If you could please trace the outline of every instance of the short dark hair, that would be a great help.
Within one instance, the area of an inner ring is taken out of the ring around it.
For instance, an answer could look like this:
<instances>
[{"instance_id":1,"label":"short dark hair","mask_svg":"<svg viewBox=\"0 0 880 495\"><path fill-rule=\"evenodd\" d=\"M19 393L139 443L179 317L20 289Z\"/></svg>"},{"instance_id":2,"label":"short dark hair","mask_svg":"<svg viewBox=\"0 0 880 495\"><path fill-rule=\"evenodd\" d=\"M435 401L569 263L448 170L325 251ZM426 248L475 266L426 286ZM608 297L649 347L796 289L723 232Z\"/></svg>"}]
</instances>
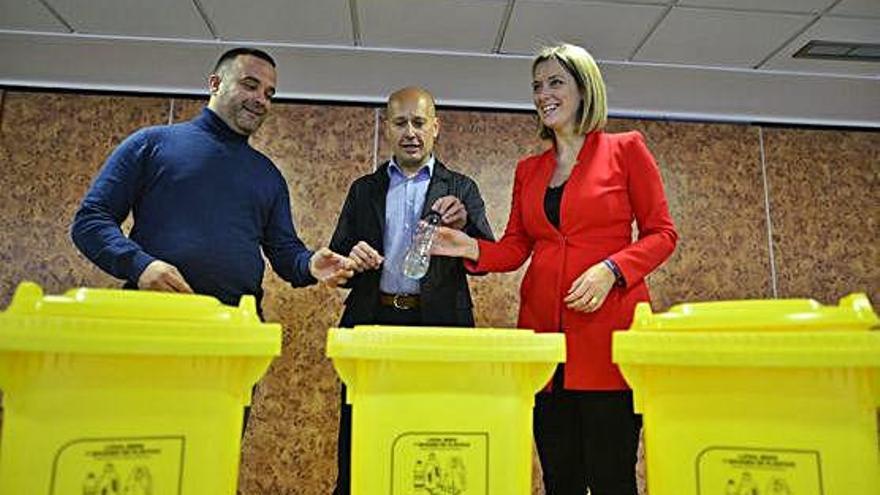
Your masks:
<instances>
[{"instance_id":1,"label":"short dark hair","mask_svg":"<svg viewBox=\"0 0 880 495\"><path fill-rule=\"evenodd\" d=\"M274 68L277 66L273 58L267 53L261 50L255 48L239 47L228 50L221 55L214 67L213 72L216 74L225 63L235 60L238 56L245 55L253 56L261 59L269 63Z\"/></svg>"}]
</instances>

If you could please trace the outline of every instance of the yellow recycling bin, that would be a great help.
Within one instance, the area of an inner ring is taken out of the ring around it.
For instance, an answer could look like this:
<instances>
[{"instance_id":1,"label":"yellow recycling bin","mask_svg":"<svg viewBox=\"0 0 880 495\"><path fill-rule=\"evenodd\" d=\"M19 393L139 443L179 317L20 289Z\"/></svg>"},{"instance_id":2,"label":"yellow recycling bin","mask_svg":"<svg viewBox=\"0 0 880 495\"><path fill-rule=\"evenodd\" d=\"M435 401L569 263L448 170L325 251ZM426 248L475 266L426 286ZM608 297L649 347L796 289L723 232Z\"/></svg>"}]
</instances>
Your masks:
<instances>
[{"instance_id":1,"label":"yellow recycling bin","mask_svg":"<svg viewBox=\"0 0 880 495\"><path fill-rule=\"evenodd\" d=\"M347 400L352 406L352 495L527 495L531 490L532 414L535 393L546 384L558 363L565 360L564 334L538 334L525 330L363 326L353 330L331 329L328 336L327 353L347 388Z\"/></svg>"},{"instance_id":2,"label":"yellow recycling bin","mask_svg":"<svg viewBox=\"0 0 880 495\"><path fill-rule=\"evenodd\" d=\"M0 314L0 387L3 391L5 413L0 441L0 495L30 495L150 494L155 495L233 495L236 490L243 408L250 400L251 388L281 349L280 325L259 322L253 297L245 296L238 307L222 306L214 297L115 290L77 289L60 296L44 296L40 287L31 283L20 284L8 309Z\"/></svg>"},{"instance_id":3,"label":"yellow recycling bin","mask_svg":"<svg viewBox=\"0 0 880 495\"><path fill-rule=\"evenodd\" d=\"M665 313L654 314L646 303L637 306L630 331L614 333L613 357L634 391L636 411L643 413L649 494L655 495L880 495L880 474L876 413L880 398L880 334L876 329L878 319L865 295L856 293L841 299L838 306L824 306L810 299L735 301L676 305Z\"/></svg>"}]
</instances>

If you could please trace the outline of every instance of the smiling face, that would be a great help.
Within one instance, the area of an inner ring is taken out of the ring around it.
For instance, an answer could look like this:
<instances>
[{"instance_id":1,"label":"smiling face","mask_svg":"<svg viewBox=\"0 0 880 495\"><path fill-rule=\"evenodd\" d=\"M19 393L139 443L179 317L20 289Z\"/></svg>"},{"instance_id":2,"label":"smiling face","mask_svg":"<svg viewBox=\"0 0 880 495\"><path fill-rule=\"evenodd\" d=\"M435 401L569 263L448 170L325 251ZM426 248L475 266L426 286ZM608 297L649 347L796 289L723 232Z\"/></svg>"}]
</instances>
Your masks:
<instances>
[{"instance_id":1,"label":"smiling face","mask_svg":"<svg viewBox=\"0 0 880 495\"><path fill-rule=\"evenodd\" d=\"M386 137L391 146L396 162L402 169L416 170L428 160L432 153L435 140L439 133L439 122L435 114L433 99L426 91L416 88L407 88L394 93L389 99L386 111L385 131Z\"/></svg>"},{"instance_id":2,"label":"smiling face","mask_svg":"<svg viewBox=\"0 0 880 495\"><path fill-rule=\"evenodd\" d=\"M532 85L533 102L543 125L551 130L556 134L573 134L578 127L583 100L582 92L579 88L575 79L555 58L550 58L539 63L535 66Z\"/></svg>"},{"instance_id":3,"label":"smiling face","mask_svg":"<svg viewBox=\"0 0 880 495\"><path fill-rule=\"evenodd\" d=\"M209 86L211 97L208 106L231 128L239 134L250 135L258 129L266 118L271 107L271 99L274 95L276 83L276 70L270 63L260 58L250 55L240 55L234 59L223 64L217 72L209 77Z\"/></svg>"}]
</instances>

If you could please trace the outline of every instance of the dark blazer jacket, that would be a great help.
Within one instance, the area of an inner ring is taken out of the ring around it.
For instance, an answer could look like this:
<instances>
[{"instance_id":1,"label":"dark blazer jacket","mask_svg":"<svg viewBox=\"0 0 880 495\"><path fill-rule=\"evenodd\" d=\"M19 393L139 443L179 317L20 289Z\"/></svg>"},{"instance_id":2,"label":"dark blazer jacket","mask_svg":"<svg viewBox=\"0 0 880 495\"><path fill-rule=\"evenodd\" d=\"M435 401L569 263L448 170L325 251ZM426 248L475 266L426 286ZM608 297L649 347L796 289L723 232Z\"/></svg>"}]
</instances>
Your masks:
<instances>
[{"instance_id":1,"label":"dark blazer jacket","mask_svg":"<svg viewBox=\"0 0 880 495\"><path fill-rule=\"evenodd\" d=\"M384 256L384 238L386 198L389 185L388 166L387 161L373 173L360 177L351 185L330 244L330 249L346 256L359 241L365 241ZM468 272L459 258L432 256L428 272L421 280L421 310L423 324L438 326L474 326L472 302L466 277ZM437 159L426 194L422 216L429 212L432 204L442 196L453 195L460 199L466 207L468 218L464 231L472 237L493 240L493 235L485 214L485 206L476 183L467 176L450 170ZM346 285L351 291L346 300L340 326L345 327L373 323L379 302L381 268L354 275Z\"/></svg>"}]
</instances>

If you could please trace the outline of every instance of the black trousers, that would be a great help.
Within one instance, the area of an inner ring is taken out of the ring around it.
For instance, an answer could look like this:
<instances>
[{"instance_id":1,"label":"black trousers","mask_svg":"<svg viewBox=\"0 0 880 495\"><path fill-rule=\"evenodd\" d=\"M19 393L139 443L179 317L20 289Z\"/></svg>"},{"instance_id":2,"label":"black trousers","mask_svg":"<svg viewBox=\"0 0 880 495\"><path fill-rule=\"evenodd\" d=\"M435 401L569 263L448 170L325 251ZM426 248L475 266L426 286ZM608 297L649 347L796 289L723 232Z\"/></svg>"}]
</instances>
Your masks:
<instances>
[{"instance_id":1,"label":"black trousers","mask_svg":"<svg viewBox=\"0 0 880 495\"><path fill-rule=\"evenodd\" d=\"M244 438L245 433L247 429L250 414L251 410L251 406L244 406L243 420L242 425L241 437Z\"/></svg>"},{"instance_id":2,"label":"black trousers","mask_svg":"<svg viewBox=\"0 0 880 495\"><path fill-rule=\"evenodd\" d=\"M251 411L252 406L244 406L244 407L241 436L243 440L247 428ZM257 311L260 322L263 323L265 322L261 305L262 294L257 296ZM256 392L256 383L252 388L251 397L253 398ZM232 306L236 306L239 304L237 303L232 304Z\"/></svg>"},{"instance_id":3,"label":"black trousers","mask_svg":"<svg viewBox=\"0 0 880 495\"><path fill-rule=\"evenodd\" d=\"M337 455L337 481L332 495L350 495L351 449L352 407L345 402L346 388L343 383L341 388L339 425ZM400 310L387 306L381 306L377 314L375 324L388 325L423 326L421 313L418 309L410 310Z\"/></svg>"},{"instance_id":4,"label":"black trousers","mask_svg":"<svg viewBox=\"0 0 880 495\"><path fill-rule=\"evenodd\" d=\"M553 391L537 393L534 412L534 435L542 467L546 495L586 495L588 486L592 495L637 495L635 468L641 417L633 412L631 391L569 391L555 385L562 380L554 379Z\"/></svg>"}]
</instances>

